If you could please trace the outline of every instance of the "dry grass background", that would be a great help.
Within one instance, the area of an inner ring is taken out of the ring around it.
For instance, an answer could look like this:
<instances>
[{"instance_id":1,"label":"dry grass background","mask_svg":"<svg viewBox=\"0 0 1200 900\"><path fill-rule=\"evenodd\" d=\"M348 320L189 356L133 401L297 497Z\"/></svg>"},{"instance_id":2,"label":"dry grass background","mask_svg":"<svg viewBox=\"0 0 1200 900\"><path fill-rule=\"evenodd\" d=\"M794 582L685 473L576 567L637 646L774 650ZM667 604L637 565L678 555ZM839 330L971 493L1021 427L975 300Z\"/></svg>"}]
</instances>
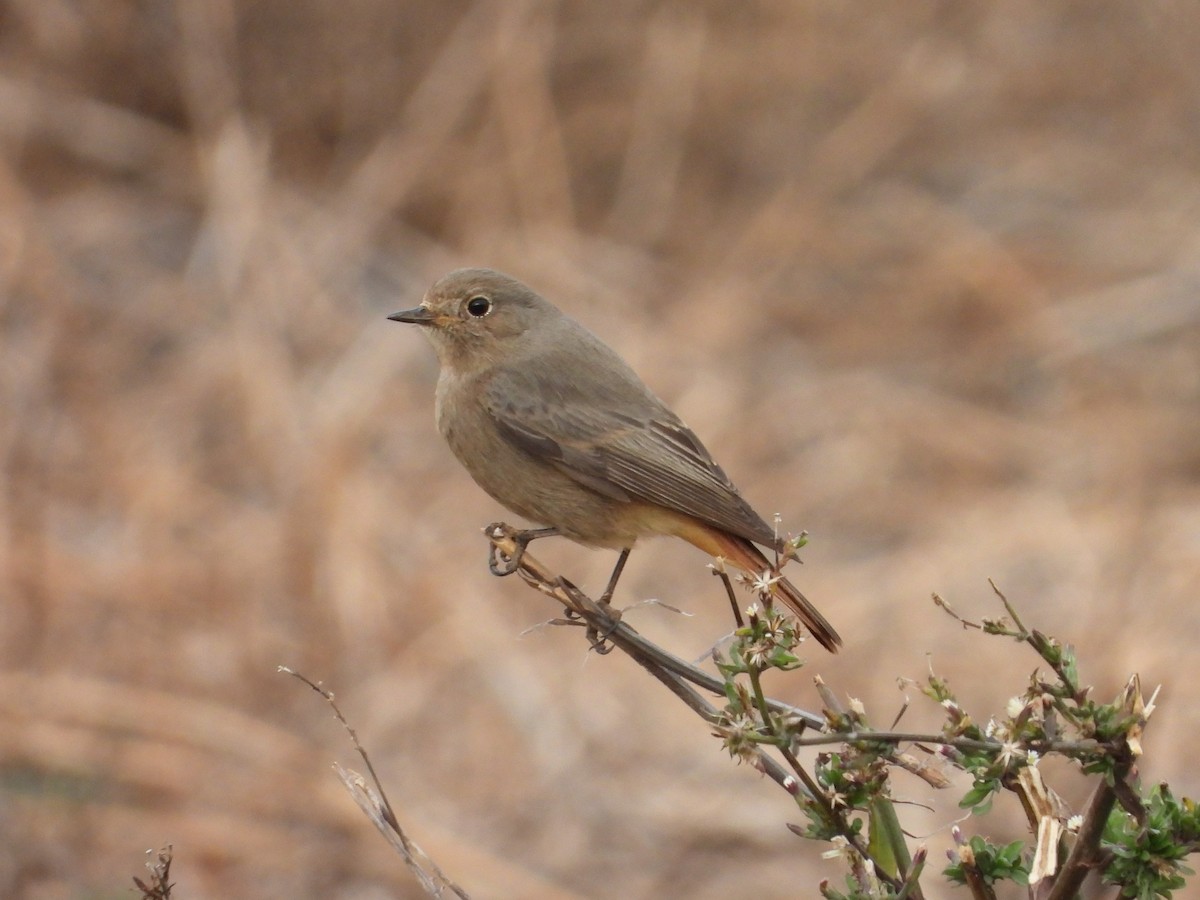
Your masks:
<instances>
[{"instance_id":1,"label":"dry grass background","mask_svg":"<svg viewBox=\"0 0 1200 900\"><path fill-rule=\"evenodd\" d=\"M417 334L384 320L450 267L487 263L531 282L615 345L703 437L754 504L814 536L798 579L848 639L837 659L813 646L811 670L888 722L902 701L895 676L923 674L927 651L982 716L1021 689L1033 658L1010 645L962 632L927 600L935 590L973 616L998 612L985 581L991 575L1035 624L1078 644L1086 678L1111 697L1131 670L1166 686L1145 772L1194 795L1200 559L1200 20L1189 2L638 3L259 0L6 0L0 21L0 895L36 898L125 896L147 849L173 842L182 897L415 897L412 881L333 778L330 761L356 762L323 704L274 666L287 663L332 686L372 753L405 824L453 877L481 897L814 896L816 878L841 873L782 827L797 816L780 790L723 757L704 727L625 659L590 657L575 630L524 630L555 613L522 584L489 576L479 528L499 513L449 458L432 424L433 355ZM635 626L691 658L728 629L726 605L697 552L663 543L632 556L624 598L658 597L696 613L688 620L650 606L632 614ZM612 556L546 544L537 551L589 588L602 586ZM939 806L911 820L940 860L954 808L909 782L907 797ZM805 673L772 684L777 696L816 705ZM916 701L906 723L930 726L938 716Z\"/></svg>"}]
</instances>

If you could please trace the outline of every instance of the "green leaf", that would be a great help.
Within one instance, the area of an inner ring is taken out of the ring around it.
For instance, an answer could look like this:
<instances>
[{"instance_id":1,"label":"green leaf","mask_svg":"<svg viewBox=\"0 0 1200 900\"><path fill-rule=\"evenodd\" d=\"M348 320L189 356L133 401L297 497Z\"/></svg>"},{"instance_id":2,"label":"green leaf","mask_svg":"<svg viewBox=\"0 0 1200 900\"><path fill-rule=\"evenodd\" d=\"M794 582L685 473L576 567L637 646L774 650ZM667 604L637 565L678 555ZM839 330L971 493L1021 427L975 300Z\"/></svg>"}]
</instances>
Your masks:
<instances>
[{"instance_id":1,"label":"green leaf","mask_svg":"<svg viewBox=\"0 0 1200 900\"><path fill-rule=\"evenodd\" d=\"M911 859L908 854L906 838L901 827L892 802L889 798L879 796L871 800L868 807L869 822L868 845L872 858L890 875L895 878L900 877L901 865L906 872L911 866Z\"/></svg>"}]
</instances>

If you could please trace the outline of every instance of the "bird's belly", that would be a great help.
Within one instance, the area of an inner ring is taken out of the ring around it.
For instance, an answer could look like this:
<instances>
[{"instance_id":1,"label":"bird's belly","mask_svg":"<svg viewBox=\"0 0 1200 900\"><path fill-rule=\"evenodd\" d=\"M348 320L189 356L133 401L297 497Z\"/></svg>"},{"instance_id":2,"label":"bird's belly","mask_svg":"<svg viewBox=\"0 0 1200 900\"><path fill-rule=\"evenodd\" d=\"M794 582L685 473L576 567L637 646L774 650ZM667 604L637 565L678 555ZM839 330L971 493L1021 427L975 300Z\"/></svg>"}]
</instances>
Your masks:
<instances>
[{"instance_id":1,"label":"bird's belly","mask_svg":"<svg viewBox=\"0 0 1200 900\"><path fill-rule=\"evenodd\" d=\"M506 441L487 416L472 417L474 426L460 416L448 417L439 410L438 426L453 453L479 486L507 509L534 523L557 528L563 535L586 545L618 549L630 547L641 532L632 513L639 504L626 503L597 493L570 478L552 465L535 458Z\"/></svg>"}]
</instances>

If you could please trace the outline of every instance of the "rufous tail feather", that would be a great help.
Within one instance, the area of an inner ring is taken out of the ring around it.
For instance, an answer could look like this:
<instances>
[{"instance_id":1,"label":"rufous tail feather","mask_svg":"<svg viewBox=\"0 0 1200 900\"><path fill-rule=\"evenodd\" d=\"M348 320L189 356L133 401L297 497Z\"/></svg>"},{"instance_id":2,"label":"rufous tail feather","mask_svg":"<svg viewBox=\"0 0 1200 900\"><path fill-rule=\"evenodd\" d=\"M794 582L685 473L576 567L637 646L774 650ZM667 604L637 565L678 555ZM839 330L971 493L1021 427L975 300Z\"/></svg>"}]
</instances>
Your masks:
<instances>
[{"instance_id":1,"label":"rufous tail feather","mask_svg":"<svg viewBox=\"0 0 1200 900\"><path fill-rule=\"evenodd\" d=\"M706 527L702 533L688 533L679 535L712 555L720 556L736 567L752 575L758 576L771 569L771 564L757 546L743 538ZM774 584L775 593L808 629L819 643L830 652L836 653L843 642L840 636L813 604L787 578L781 577Z\"/></svg>"}]
</instances>

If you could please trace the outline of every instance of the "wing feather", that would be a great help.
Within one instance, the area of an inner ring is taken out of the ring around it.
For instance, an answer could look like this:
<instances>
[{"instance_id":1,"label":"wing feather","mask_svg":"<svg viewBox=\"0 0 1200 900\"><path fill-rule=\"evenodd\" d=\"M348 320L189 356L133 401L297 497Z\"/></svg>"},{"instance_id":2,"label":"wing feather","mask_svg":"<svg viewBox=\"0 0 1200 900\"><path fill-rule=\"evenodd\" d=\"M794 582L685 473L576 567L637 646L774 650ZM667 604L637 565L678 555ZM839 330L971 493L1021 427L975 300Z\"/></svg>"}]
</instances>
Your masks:
<instances>
[{"instance_id":1,"label":"wing feather","mask_svg":"<svg viewBox=\"0 0 1200 900\"><path fill-rule=\"evenodd\" d=\"M585 390L578 379L567 382L557 379L550 385L529 370L508 370L495 373L484 388L484 405L506 440L528 454L550 464L585 487L618 501L642 500L685 513L744 538L771 546L774 542L774 532L746 502L697 437L683 422L638 381L619 378L600 379Z\"/></svg>"}]
</instances>

